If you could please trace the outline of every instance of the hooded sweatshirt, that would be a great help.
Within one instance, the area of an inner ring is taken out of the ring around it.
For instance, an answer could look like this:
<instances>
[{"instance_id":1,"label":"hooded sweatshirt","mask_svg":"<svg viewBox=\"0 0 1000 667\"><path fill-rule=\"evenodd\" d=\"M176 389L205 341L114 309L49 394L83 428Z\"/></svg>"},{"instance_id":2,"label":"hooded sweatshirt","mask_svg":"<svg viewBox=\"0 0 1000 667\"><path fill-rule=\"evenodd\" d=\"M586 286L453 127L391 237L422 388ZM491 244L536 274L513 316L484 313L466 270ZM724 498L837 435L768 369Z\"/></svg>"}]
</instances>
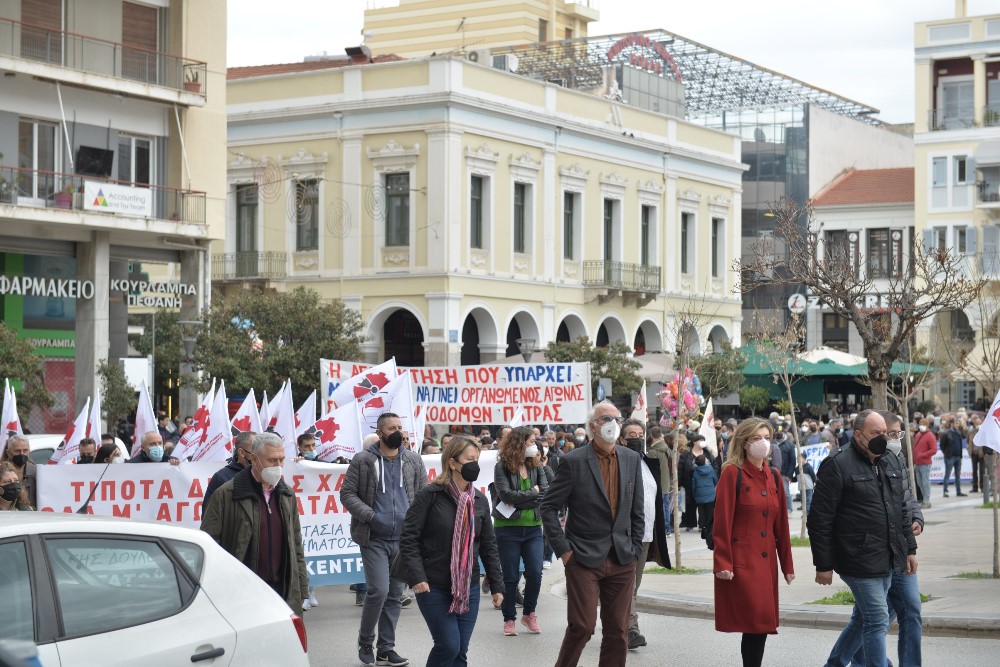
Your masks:
<instances>
[{"instance_id":1,"label":"hooded sweatshirt","mask_svg":"<svg viewBox=\"0 0 1000 667\"><path fill-rule=\"evenodd\" d=\"M403 520L409 507L409 500L403 483L402 472L402 455L398 454L391 460L380 451L379 443L374 443L368 449L377 456L376 473L376 487L373 508L375 514L371 522L371 538L385 540L398 540L401 535Z\"/></svg>"},{"instance_id":2,"label":"hooded sweatshirt","mask_svg":"<svg viewBox=\"0 0 1000 667\"><path fill-rule=\"evenodd\" d=\"M692 478L692 490L696 504L703 504L715 502L716 498L716 486L717 480L715 470L707 461L705 464L696 466Z\"/></svg>"}]
</instances>

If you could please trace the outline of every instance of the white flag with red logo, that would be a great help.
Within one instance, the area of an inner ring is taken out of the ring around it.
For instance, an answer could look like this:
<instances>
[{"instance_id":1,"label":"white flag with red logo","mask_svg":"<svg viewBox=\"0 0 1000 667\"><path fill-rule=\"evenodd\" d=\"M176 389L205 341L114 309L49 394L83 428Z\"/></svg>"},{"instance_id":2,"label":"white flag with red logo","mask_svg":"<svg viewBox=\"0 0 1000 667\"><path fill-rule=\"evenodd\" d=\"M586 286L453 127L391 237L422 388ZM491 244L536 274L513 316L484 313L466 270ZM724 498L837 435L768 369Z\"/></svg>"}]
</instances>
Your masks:
<instances>
[{"instance_id":1,"label":"white flag with red logo","mask_svg":"<svg viewBox=\"0 0 1000 667\"><path fill-rule=\"evenodd\" d=\"M416 405L413 409L414 413L413 418L414 435L411 435L410 442L411 449L413 449L419 453L421 451L424 438L424 434L426 427L426 414L421 405Z\"/></svg>"},{"instance_id":2,"label":"white flag with red logo","mask_svg":"<svg viewBox=\"0 0 1000 667\"><path fill-rule=\"evenodd\" d=\"M228 410L228 401L223 380L213 401L205 431L205 437L198 449L191 451L191 461L225 461L232 456L232 440Z\"/></svg>"},{"instance_id":3,"label":"white flag with red logo","mask_svg":"<svg viewBox=\"0 0 1000 667\"><path fill-rule=\"evenodd\" d=\"M136 412L135 424L130 455L133 458L137 456L141 450L141 443L143 435L148 432L158 432L157 422L152 407L147 387L144 380L141 380L138 402Z\"/></svg>"},{"instance_id":4,"label":"white flag with red logo","mask_svg":"<svg viewBox=\"0 0 1000 667\"><path fill-rule=\"evenodd\" d=\"M80 440L86 437L90 406L89 397L84 407L69 428L63 440L51 456L47 463L51 464L75 462L79 452L79 446Z\"/></svg>"},{"instance_id":5,"label":"white flag with red logo","mask_svg":"<svg viewBox=\"0 0 1000 667\"><path fill-rule=\"evenodd\" d=\"M315 389L295 413L295 434L296 438L312 426L316 422L317 406L317 393Z\"/></svg>"},{"instance_id":6,"label":"white flag with red logo","mask_svg":"<svg viewBox=\"0 0 1000 667\"><path fill-rule=\"evenodd\" d=\"M404 370L387 384L375 395L359 402L361 417L363 437L376 431L378 417L385 412L390 412L399 416L402 424L403 431L407 433L411 441L416 437L414 431L413 408L411 377L409 372Z\"/></svg>"},{"instance_id":7,"label":"white flag with red logo","mask_svg":"<svg viewBox=\"0 0 1000 667\"><path fill-rule=\"evenodd\" d=\"M717 434L714 426L715 416L711 397L705 408L702 422L698 433L705 438L703 445L715 458L718 454L717 439Z\"/></svg>"},{"instance_id":8,"label":"white flag with red logo","mask_svg":"<svg viewBox=\"0 0 1000 667\"><path fill-rule=\"evenodd\" d=\"M0 451L6 448L7 440L14 435L23 435L23 431L17 411L16 402L16 397L14 389L9 385L9 381L5 378L5 387L3 408L2 415L2 431L0 431Z\"/></svg>"},{"instance_id":9,"label":"white flag with red logo","mask_svg":"<svg viewBox=\"0 0 1000 667\"><path fill-rule=\"evenodd\" d=\"M352 400L364 405L367 401L375 396L385 388L391 380L397 377L396 359L392 359L369 369L344 381L334 391L331 398L335 406L341 406Z\"/></svg>"},{"instance_id":10,"label":"white flag with red logo","mask_svg":"<svg viewBox=\"0 0 1000 667\"><path fill-rule=\"evenodd\" d=\"M293 460L297 455L297 449L295 431L295 411L293 405L292 389L290 380L287 380L279 396L270 403L271 418L266 430L280 435L285 444L286 459Z\"/></svg>"},{"instance_id":11,"label":"white flag with red logo","mask_svg":"<svg viewBox=\"0 0 1000 667\"><path fill-rule=\"evenodd\" d=\"M973 439L974 446L988 447L996 451L1000 452L1000 392L998 394L986 415L979 429Z\"/></svg>"},{"instance_id":12,"label":"white flag with red logo","mask_svg":"<svg viewBox=\"0 0 1000 667\"><path fill-rule=\"evenodd\" d=\"M250 389L241 406L234 416L230 423L231 431L231 435L234 439L239 433L243 432L262 433L261 418L255 400L254 390Z\"/></svg>"},{"instance_id":13,"label":"white flag with red logo","mask_svg":"<svg viewBox=\"0 0 1000 667\"><path fill-rule=\"evenodd\" d=\"M340 457L351 459L362 447L362 439L358 403L351 401L342 407L333 409L316 421L310 431L317 439L317 460L331 462Z\"/></svg>"},{"instance_id":14,"label":"white flag with red logo","mask_svg":"<svg viewBox=\"0 0 1000 667\"><path fill-rule=\"evenodd\" d=\"M640 420L643 424L645 429L648 417L648 410L646 392L647 394L647 388L646 383L644 380L643 383L630 416L630 418Z\"/></svg>"},{"instance_id":15,"label":"white flag with red logo","mask_svg":"<svg viewBox=\"0 0 1000 667\"><path fill-rule=\"evenodd\" d=\"M211 411L216 391L215 387L216 381L213 377L211 389L205 395L201 403L192 416L193 420L192 425L185 430L171 454L171 458L183 460L197 452L202 446L206 439L208 426L211 418Z\"/></svg>"},{"instance_id":16,"label":"white flag with red logo","mask_svg":"<svg viewBox=\"0 0 1000 667\"><path fill-rule=\"evenodd\" d=\"M87 428L87 432L86 436L99 442L101 435L101 426L102 420L101 413L102 409L100 389L98 388L91 406L91 411Z\"/></svg>"},{"instance_id":17,"label":"white flag with red logo","mask_svg":"<svg viewBox=\"0 0 1000 667\"><path fill-rule=\"evenodd\" d=\"M264 390L261 405L259 411L259 419L264 429L269 423L270 417L268 396L266 390Z\"/></svg>"}]
</instances>

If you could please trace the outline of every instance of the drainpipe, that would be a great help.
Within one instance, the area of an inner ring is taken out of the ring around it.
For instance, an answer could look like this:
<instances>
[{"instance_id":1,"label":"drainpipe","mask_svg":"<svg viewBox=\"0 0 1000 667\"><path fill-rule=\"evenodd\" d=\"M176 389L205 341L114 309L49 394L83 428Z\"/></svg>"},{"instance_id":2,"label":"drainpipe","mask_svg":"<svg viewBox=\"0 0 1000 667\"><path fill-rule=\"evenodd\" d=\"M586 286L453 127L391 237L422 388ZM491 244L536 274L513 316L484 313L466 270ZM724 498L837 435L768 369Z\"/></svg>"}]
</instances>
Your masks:
<instances>
[{"instance_id":1,"label":"drainpipe","mask_svg":"<svg viewBox=\"0 0 1000 667\"><path fill-rule=\"evenodd\" d=\"M57 93L59 104L63 129L67 147L67 153L70 165L70 173L75 172L75 168L72 150L72 145L70 141L61 91L60 82L56 82Z\"/></svg>"}]
</instances>

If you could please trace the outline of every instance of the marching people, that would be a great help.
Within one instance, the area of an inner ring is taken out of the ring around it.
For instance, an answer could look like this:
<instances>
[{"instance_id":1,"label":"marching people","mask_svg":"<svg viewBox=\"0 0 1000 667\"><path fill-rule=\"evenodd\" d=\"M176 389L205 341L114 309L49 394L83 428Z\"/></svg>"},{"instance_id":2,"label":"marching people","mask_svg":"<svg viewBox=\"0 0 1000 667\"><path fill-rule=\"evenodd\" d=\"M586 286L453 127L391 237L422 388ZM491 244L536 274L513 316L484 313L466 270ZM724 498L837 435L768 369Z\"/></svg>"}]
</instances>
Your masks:
<instances>
[{"instance_id":1,"label":"marching people","mask_svg":"<svg viewBox=\"0 0 1000 667\"><path fill-rule=\"evenodd\" d=\"M82 464L90 464L95 463L97 446L95 441L93 438L85 437L80 440L79 445L78 456L75 463Z\"/></svg>"},{"instance_id":2,"label":"marching people","mask_svg":"<svg viewBox=\"0 0 1000 667\"><path fill-rule=\"evenodd\" d=\"M961 489L961 465L963 448L962 435L956 427L956 423L954 417L944 417L941 422L941 430L939 436L939 445L944 461L943 497L949 497L949 479L954 469L956 496L966 496Z\"/></svg>"},{"instance_id":3,"label":"marching people","mask_svg":"<svg viewBox=\"0 0 1000 667\"><path fill-rule=\"evenodd\" d=\"M432 484L427 484L417 492L406 514L399 543L398 570L416 594L417 604L431 634L434 644L426 663L427 667L466 667L469 642L477 620L480 598L478 557L483 563L495 608L504 603L503 576L487 499L473 484L480 477L478 441L460 434L451 439L442 454L440 472Z\"/></svg>"},{"instance_id":4,"label":"marching people","mask_svg":"<svg viewBox=\"0 0 1000 667\"><path fill-rule=\"evenodd\" d=\"M113 441L109 444L102 444L95 456L94 464L124 463L124 459L116 444Z\"/></svg>"},{"instance_id":5,"label":"marching people","mask_svg":"<svg viewBox=\"0 0 1000 667\"><path fill-rule=\"evenodd\" d=\"M913 443L913 458L915 479L918 490L918 495L921 500L921 509L931 508L931 497L929 475L933 457L938 449L937 437L929 429L930 421L926 418L921 418L918 422L918 430Z\"/></svg>"},{"instance_id":6,"label":"marching people","mask_svg":"<svg viewBox=\"0 0 1000 667\"><path fill-rule=\"evenodd\" d=\"M662 494L662 509L665 521L665 531L666 535L672 534L674 529L673 503L674 493L673 466L672 455L674 434L663 435L662 430L659 426L655 426L650 429L650 437L651 441L647 450L647 458L654 458L658 464L660 483L660 490ZM686 442L686 438L682 433L678 433L677 438L682 442Z\"/></svg>"},{"instance_id":7,"label":"marching people","mask_svg":"<svg viewBox=\"0 0 1000 667\"><path fill-rule=\"evenodd\" d=\"M716 499L716 491L717 479L715 470L702 453L695 458L696 465L692 481L692 492L696 503L698 515L698 527L703 532L709 524L708 516L714 512L714 506Z\"/></svg>"},{"instance_id":8,"label":"marching people","mask_svg":"<svg viewBox=\"0 0 1000 667\"><path fill-rule=\"evenodd\" d=\"M806 453L801 453L803 485L805 489L805 502L801 504L800 509L808 513L811 509L815 486L817 480L815 471L808 461ZM798 472L796 468L794 472L795 477L793 478L796 484L798 484Z\"/></svg>"},{"instance_id":9,"label":"marching people","mask_svg":"<svg viewBox=\"0 0 1000 667\"><path fill-rule=\"evenodd\" d=\"M36 507L36 464L30 460L30 443L25 435L15 434L9 437L0 460L0 462L10 462L15 470L27 497L28 502L31 507Z\"/></svg>"},{"instance_id":10,"label":"marching people","mask_svg":"<svg viewBox=\"0 0 1000 667\"><path fill-rule=\"evenodd\" d=\"M140 453L127 461L130 463L139 463L160 462L164 462L164 454L163 439L159 432L155 431L150 431L143 434L140 441Z\"/></svg>"},{"instance_id":11,"label":"marching people","mask_svg":"<svg viewBox=\"0 0 1000 667\"><path fill-rule=\"evenodd\" d=\"M688 436L678 440L678 479L679 493L677 501L681 513L680 526L684 528L687 533L697 529L697 511L691 487L695 463L695 456L692 450L694 445Z\"/></svg>"},{"instance_id":12,"label":"marching people","mask_svg":"<svg viewBox=\"0 0 1000 667\"><path fill-rule=\"evenodd\" d=\"M542 468L540 452L530 427L520 426L510 431L500 442L491 489L493 496L493 525L504 579L503 632L506 636L517 636L516 600L522 561L524 566L525 583L521 624L529 633L536 634L542 632L535 612L541 588L543 551L542 519L538 511L540 502L548 489L548 479Z\"/></svg>"},{"instance_id":13,"label":"marching people","mask_svg":"<svg viewBox=\"0 0 1000 667\"><path fill-rule=\"evenodd\" d=\"M910 574L917 572L916 545L909 506L905 498L901 463L895 455L886 453L888 445L886 420L874 410L862 410L854 420L852 444L826 459L819 469L812 510L807 519L817 583L830 586L835 570L853 592L858 616L853 616L832 649L826 664L830 666L846 665L852 656L844 654L844 647L860 622L865 664L881 667L886 664L886 633L888 626L887 595L895 572Z\"/></svg>"},{"instance_id":14,"label":"marching people","mask_svg":"<svg viewBox=\"0 0 1000 667\"><path fill-rule=\"evenodd\" d=\"M207 506L211 496L220 486L234 477L244 469L250 465L253 441L256 434L252 432L239 432L233 440L233 455L228 464L215 472L207 485L203 501L203 506Z\"/></svg>"},{"instance_id":15,"label":"marching people","mask_svg":"<svg viewBox=\"0 0 1000 667\"><path fill-rule=\"evenodd\" d=\"M249 466L218 488L204 508L201 530L207 533L221 546L255 573L287 602L291 609L298 610L306 598L308 581L304 556L298 506L294 492L283 480L285 453L284 442L276 433L254 435Z\"/></svg>"},{"instance_id":16,"label":"marching people","mask_svg":"<svg viewBox=\"0 0 1000 667\"><path fill-rule=\"evenodd\" d=\"M358 637L358 657L364 665L376 664L398 667L408 664L408 660L395 652L395 631L401 607L404 582L401 574L393 575L390 571L390 563L398 557L404 517L416 494L427 482L427 473L420 455L408 448L400 417L392 412L384 412L378 417L376 429L379 441L352 456L341 490L341 502L351 515L351 538L360 546L366 589Z\"/></svg>"},{"instance_id":17,"label":"marching people","mask_svg":"<svg viewBox=\"0 0 1000 667\"><path fill-rule=\"evenodd\" d=\"M714 547L714 575L715 623L717 631L742 633L741 650L743 667L758 667L762 664L767 635L776 634L779 621L778 609L779 563L785 582L790 585L795 578L784 492L779 471L767 464L773 430L767 420L751 418L739 423L730 439L728 457L717 485L713 535Z\"/></svg>"},{"instance_id":18,"label":"marching people","mask_svg":"<svg viewBox=\"0 0 1000 667\"><path fill-rule=\"evenodd\" d=\"M591 442L575 449L564 457L552 486L541 502L543 526L556 554L565 566L568 623L555 667L576 667L585 646L595 631L598 603L601 609L602 637L599 663L600 667L619 667L625 664L627 652L628 611L633 591L635 560L640 552L644 526L642 481L640 456L628 448L615 445L621 430L621 417L617 408L609 402L601 402L594 407L586 427ZM569 509L565 529L560 525L558 513L564 507Z\"/></svg>"},{"instance_id":19,"label":"marching people","mask_svg":"<svg viewBox=\"0 0 1000 667\"><path fill-rule=\"evenodd\" d=\"M0 464L0 511L31 511L35 508L29 501L26 488L22 484L17 471L12 462L5 461Z\"/></svg>"}]
</instances>

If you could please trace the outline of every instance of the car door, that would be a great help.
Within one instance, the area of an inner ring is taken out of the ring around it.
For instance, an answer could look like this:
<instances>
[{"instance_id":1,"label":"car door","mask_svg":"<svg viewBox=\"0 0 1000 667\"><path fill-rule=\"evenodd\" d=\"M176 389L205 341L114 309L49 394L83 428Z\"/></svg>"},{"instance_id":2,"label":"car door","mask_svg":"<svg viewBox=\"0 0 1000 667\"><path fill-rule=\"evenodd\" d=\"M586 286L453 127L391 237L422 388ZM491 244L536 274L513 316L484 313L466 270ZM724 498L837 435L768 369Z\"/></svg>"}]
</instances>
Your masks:
<instances>
[{"instance_id":1,"label":"car door","mask_svg":"<svg viewBox=\"0 0 1000 667\"><path fill-rule=\"evenodd\" d=\"M161 540L134 536L79 534L48 534L41 537L54 588L55 606L61 629L56 643L61 665L102 664L131 665L190 664L212 666L229 665L235 649L236 634L196 583L203 558L197 545L176 540Z\"/></svg>"}]
</instances>

